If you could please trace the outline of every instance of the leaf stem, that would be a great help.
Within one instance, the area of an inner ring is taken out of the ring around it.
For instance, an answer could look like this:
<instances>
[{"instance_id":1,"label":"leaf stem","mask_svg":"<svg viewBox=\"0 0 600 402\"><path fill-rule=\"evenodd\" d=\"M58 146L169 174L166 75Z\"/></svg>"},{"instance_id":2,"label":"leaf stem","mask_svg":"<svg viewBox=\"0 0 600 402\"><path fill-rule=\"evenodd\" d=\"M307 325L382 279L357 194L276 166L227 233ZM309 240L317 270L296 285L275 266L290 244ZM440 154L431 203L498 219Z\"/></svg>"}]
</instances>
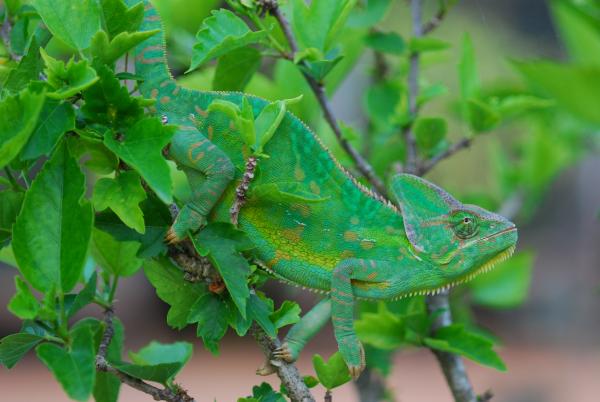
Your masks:
<instances>
[{"instance_id":1,"label":"leaf stem","mask_svg":"<svg viewBox=\"0 0 600 402\"><path fill-rule=\"evenodd\" d=\"M4 170L7 178L11 184L14 190L19 191L23 191L24 189L16 180L10 169L7 167L5 167Z\"/></svg>"},{"instance_id":2,"label":"leaf stem","mask_svg":"<svg viewBox=\"0 0 600 402\"><path fill-rule=\"evenodd\" d=\"M119 280L119 276L117 275L116 274L113 280L109 295L108 302L109 305L112 305L116 291L118 284Z\"/></svg>"}]
</instances>

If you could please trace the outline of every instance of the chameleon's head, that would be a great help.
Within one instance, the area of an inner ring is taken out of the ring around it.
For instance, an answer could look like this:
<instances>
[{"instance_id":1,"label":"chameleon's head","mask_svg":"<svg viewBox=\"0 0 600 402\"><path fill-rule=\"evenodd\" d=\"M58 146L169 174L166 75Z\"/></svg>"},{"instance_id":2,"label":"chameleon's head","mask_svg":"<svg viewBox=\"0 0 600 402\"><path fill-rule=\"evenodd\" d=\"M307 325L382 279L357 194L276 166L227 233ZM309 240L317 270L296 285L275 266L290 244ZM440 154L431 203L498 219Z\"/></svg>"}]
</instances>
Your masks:
<instances>
[{"instance_id":1,"label":"chameleon's head","mask_svg":"<svg viewBox=\"0 0 600 402\"><path fill-rule=\"evenodd\" d=\"M430 270L426 287L418 289L421 293L430 293L468 280L480 273L488 271L497 263L511 256L515 248L517 240L517 229L513 223L501 216L474 205L463 204L435 185L421 178L411 175L402 174L393 178L392 187L400 205L407 237L415 254L420 258L429 262Z\"/></svg>"}]
</instances>

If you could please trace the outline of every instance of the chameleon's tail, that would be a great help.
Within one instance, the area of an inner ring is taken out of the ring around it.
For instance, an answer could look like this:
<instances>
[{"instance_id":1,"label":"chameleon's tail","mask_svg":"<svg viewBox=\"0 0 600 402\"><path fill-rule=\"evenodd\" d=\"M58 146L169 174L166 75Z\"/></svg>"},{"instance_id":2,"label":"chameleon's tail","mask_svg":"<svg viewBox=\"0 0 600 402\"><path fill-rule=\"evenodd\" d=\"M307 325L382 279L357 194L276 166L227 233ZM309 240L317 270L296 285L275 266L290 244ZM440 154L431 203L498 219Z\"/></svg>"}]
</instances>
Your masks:
<instances>
[{"instance_id":1,"label":"chameleon's tail","mask_svg":"<svg viewBox=\"0 0 600 402\"><path fill-rule=\"evenodd\" d=\"M144 6L144 18L140 28L141 31L145 31L159 29L159 32L137 46L134 53L135 57L135 67L137 75L144 77L144 81L140 83L140 91L146 97L150 97L153 89L165 84L170 81L174 81L167 64L166 53L166 44L163 26L157 11L151 3L147 0L143 0ZM139 0L126 0L129 6L139 3Z\"/></svg>"}]
</instances>

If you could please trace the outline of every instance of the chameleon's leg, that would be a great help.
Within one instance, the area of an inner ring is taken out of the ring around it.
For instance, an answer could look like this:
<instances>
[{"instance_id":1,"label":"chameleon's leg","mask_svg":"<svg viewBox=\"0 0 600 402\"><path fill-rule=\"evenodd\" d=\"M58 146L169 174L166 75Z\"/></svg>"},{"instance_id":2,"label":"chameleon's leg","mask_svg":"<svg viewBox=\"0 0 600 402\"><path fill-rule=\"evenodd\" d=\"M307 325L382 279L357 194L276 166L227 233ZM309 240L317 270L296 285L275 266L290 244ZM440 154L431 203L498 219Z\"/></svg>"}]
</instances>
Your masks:
<instances>
[{"instance_id":1,"label":"chameleon's leg","mask_svg":"<svg viewBox=\"0 0 600 402\"><path fill-rule=\"evenodd\" d=\"M292 326L287 334L281 347L274 351L273 357L282 359L288 362L294 361L298 358L299 354L306 344L327 322L331 316L331 303L329 298L325 298L312 308L309 312L305 314L299 322Z\"/></svg>"},{"instance_id":2,"label":"chameleon's leg","mask_svg":"<svg viewBox=\"0 0 600 402\"><path fill-rule=\"evenodd\" d=\"M176 131L169 149L169 155L180 165L184 168L192 190L192 200L181 209L165 238L167 242L173 243L182 240L186 235L188 231L194 231L205 225L207 216L234 176L235 168L227 155L197 130L188 129Z\"/></svg>"},{"instance_id":3,"label":"chameleon's leg","mask_svg":"<svg viewBox=\"0 0 600 402\"><path fill-rule=\"evenodd\" d=\"M364 350L353 328L354 304L357 283L386 286L390 283L386 278L385 272L395 272L391 269L386 269L389 262L359 259L348 259L342 261L337 265L332 274L330 295L332 306L332 321L335 335L339 350L348 366L351 375L355 380L365 368L365 357Z\"/></svg>"}]
</instances>

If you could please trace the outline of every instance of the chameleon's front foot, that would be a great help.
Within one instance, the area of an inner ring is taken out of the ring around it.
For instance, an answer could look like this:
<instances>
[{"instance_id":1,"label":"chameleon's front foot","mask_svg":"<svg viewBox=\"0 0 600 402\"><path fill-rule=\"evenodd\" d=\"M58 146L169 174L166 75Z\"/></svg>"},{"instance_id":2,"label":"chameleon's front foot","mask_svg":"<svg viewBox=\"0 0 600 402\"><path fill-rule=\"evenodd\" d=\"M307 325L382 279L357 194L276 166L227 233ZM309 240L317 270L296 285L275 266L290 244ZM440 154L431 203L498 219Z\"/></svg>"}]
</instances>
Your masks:
<instances>
[{"instance_id":1,"label":"chameleon's front foot","mask_svg":"<svg viewBox=\"0 0 600 402\"><path fill-rule=\"evenodd\" d=\"M272 354L274 358L283 360L288 363L293 363L297 358L300 351L294 351L290 346L289 342L283 342L281 346L275 349Z\"/></svg>"},{"instance_id":2,"label":"chameleon's front foot","mask_svg":"<svg viewBox=\"0 0 600 402\"><path fill-rule=\"evenodd\" d=\"M351 376L355 381L366 367L365 352L361 343L355 335L351 335L338 340L339 350L343 357L348 367Z\"/></svg>"},{"instance_id":3,"label":"chameleon's front foot","mask_svg":"<svg viewBox=\"0 0 600 402\"><path fill-rule=\"evenodd\" d=\"M194 232L206 225L207 221L206 217L193 209L189 205L185 205L180 211L171 227L170 227L165 236L165 242L168 244L174 244L183 240L189 232Z\"/></svg>"}]
</instances>

